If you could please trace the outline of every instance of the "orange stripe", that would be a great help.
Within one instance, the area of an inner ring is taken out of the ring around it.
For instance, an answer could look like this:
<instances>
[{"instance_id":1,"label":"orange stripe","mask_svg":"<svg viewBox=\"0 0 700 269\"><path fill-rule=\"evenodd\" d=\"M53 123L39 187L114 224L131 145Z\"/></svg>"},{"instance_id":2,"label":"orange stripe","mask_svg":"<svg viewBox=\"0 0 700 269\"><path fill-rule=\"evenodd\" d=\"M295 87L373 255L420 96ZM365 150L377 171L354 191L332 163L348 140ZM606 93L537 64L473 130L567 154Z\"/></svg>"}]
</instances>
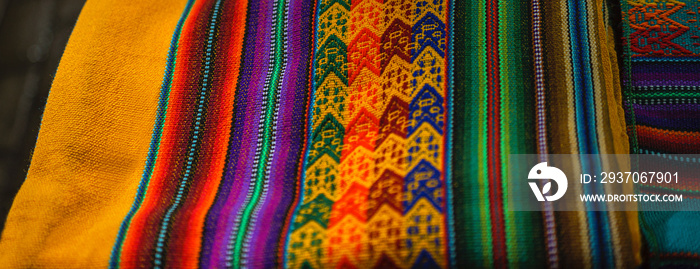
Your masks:
<instances>
[{"instance_id":1,"label":"orange stripe","mask_svg":"<svg viewBox=\"0 0 700 269\"><path fill-rule=\"evenodd\" d=\"M700 132L665 130L641 125L636 128L640 146L648 148L675 153L693 153L700 149Z\"/></svg>"}]
</instances>

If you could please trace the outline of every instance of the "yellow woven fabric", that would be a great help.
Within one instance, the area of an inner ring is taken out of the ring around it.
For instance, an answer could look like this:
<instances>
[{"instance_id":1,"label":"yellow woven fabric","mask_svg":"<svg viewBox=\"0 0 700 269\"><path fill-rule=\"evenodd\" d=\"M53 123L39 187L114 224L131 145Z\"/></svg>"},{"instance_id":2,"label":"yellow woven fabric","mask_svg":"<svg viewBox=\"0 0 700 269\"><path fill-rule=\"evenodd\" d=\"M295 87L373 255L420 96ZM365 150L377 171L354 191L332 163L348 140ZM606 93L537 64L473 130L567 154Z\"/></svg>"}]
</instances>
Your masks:
<instances>
[{"instance_id":1,"label":"yellow woven fabric","mask_svg":"<svg viewBox=\"0 0 700 269\"><path fill-rule=\"evenodd\" d=\"M120 224L132 204L147 155L167 53L172 34L186 1L171 1L166 5L156 0L123 1L119 0L87 1L61 60L44 113L41 129L26 181L15 199L0 241L0 267L18 268L33 267L107 267L111 248Z\"/></svg>"}]
</instances>

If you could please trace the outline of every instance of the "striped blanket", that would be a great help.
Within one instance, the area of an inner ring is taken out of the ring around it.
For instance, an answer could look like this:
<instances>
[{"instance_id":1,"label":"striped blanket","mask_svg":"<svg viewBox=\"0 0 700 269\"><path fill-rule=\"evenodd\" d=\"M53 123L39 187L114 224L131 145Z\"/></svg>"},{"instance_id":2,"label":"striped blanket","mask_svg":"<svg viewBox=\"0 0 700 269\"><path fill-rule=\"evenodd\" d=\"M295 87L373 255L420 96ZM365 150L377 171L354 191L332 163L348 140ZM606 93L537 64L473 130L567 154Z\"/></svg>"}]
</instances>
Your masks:
<instances>
[{"instance_id":1,"label":"striped blanket","mask_svg":"<svg viewBox=\"0 0 700 269\"><path fill-rule=\"evenodd\" d=\"M510 154L515 154L585 154L620 154L647 152L689 153L698 151L698 73L696 29L674 22L696 16L698 3L673 1L413 0L138 0L87 1L66 49L54 81L26 182L16 197L0 242L0 266L25 267L195 268L284 267L294 268L635 267L650 257L697 257L697 244L659 243L669 236L685 236L695 230L667 230L651 220L685 221L693 216L670 217L665 213L576 211L556 213L546 202L541 212L511 211L505 196L516 187L508 185ZM569 165L579 170L602 165L583 160ZM668 31L651 38L650 20ZM596 191L575 189L577 193Z\"/></svg>"}]
</instances>

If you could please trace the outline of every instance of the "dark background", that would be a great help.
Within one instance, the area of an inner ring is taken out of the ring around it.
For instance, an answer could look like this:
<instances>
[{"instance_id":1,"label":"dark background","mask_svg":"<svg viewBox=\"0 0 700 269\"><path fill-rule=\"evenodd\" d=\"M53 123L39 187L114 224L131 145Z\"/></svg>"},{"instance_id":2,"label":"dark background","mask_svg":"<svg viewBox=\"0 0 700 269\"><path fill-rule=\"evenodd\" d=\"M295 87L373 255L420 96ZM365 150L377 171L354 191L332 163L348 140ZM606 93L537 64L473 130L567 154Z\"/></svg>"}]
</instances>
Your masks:
<instances>
[{"instance_id":1,"label":"dark background","mask_svg":"<svg viewBox=\"0 0 700 269\"><path fill-rule=\"evenodd\" d=\"M0 0L0 232L3 227L13 199L26 176L39 128L42 113L56 69L66 44L85 0Z\"/></svg>"}]
</instances>

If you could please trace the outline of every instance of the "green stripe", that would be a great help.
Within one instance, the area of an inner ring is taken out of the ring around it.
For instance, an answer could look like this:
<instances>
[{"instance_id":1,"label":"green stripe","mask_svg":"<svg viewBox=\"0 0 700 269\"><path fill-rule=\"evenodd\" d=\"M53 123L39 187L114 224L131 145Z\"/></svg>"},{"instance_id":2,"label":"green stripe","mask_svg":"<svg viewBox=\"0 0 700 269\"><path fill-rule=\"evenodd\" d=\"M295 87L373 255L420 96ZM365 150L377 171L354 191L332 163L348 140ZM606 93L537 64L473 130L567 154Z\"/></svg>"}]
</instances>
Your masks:
<instances>
[{"instance_id":1,"label":"green stripe","mask_svg":"<svg viewBox=\"0 0 700 269\"><path fill-rule=\"evenodd\" d=\"M646 92L642 93L634 92L630 91L627 95L628 97L633 99L636 98L695 98L700 97L700 92ZM631 124L634 125L634 123Z\"/></svg>"},{"instance_id":2,"label":"green stripe","mask_svg":"<svg viewBox=\"0 0 700 269\"><path fill-rule=\"evenodd\" d=\"M516 2L501 0L499 7L499 38L501 74L501 171L503 176L501 185L503 189L503 211L505 223L506 242L509 267L543 267L547 265L546 258L543 223L541 212L532 212L510 211L507 197L515 194L530 193L525 184L516 184L510 181L523 182L522 171L528 171L528 168L521 167L520 162L511 164L509 160L511 154L533 154L537 153L536 144L537 123L534 82L534 65L532 41L532 23L530 2L524 1Z\"/></svg>"},{"instance_id":3,"label":"green stripe","mask_svg":"<svg viewBox=\"0 0 700 269\"><path fill-rule=\"evenodd\" d=\"M511 30L513 22L509 21L508 7L512 7L514 5L507 5L503 0L499 0L499 30L499 76L501 89L499 98L501 102L499 111L501 120L499 153L501 158L501 174L504 176L501 179L501 187L504 197L498 197L495 199L502 199L503 205L502 210L504 222L506 250L507 258L510 266L518 266L518 244L515 242L517 229L510 229L513 225L515 221L513 212L506 209L509 207L507 196L509 191L507 178L509 169L508 162L508 153L512 152L511 145L513 137L510 136L511 128L510 122L513 118L512 112L517 111L513 106L513 101L510 97L511 77L515 66L512 66L513 62L510 58L510 49L507 44L509 34L516 33ZM517 76L512 79L517 82Z\"/></svg>"},{"instance_id":4,"label":"green stripe","mask_svg":"<svg viewBox=\"0 0 700 269\"><path fill-rule=\"evenodd\" d=\"M269 81L268 100L265 110L262 147L259 162L256 169L255 184L252 197L250 201L246 206L241 217L240 227L236 236L233 251L233 257L232 264L234 268L240 268L241 257L243 241L247 232L251 217L251 213L258 203L264 185L266 165L268 161L271 147L273 117L275 117L276 97L278 89L278 82L281 75L282 63L284 58L283 54L284 44L283 38L284 34L285 8L284 0L281 3L275 0L276 10L276 19L274 54L274 65L271 77Z\"/></svg>"},{"instance_id":5,"label":"green stripe","mask_svg":"<svg viewBox=\"0 0 700 269\"><path fill-rule=\"evenodd\" d=\"M455 236L455 246L463 255L456 256L456 267L491 267L493 263L489 195L486 160L487 156L486 131L487 117L486 113L487 101L486 90L487 86L486 71L486 7L485 0L473 1L459 0L455 2L454 57L454 108L453 173Z\"/></svg>"},{"instance_id":6,"label":"green stripe","mask_svg":"<svg viewBox=\"0 0 700 269\"><path fill-rule=\"evenodd\" d=\"M459 0L455 4L454 53L454 131L453 176L456 248L463 254L456 257L456 267L494 267L492 242L489 187L487 161L487 151L492 150L487 144L487 114L488 98L486 63L486 0L473 1ZM501 0L499 10L501 102L501 155L503 178L502 186L504 195L517 191L508 181L514 171L524 170L508 164L509 154L535 154L536 133L534 95L534 69L532 57L530 11L529 2L515 3L511 1ZM508 200L504 200L507 254L510 266L541 267L546 266L541 212L508 212Z\"/></svg>"},{"instance_id":7,"label":"green stripe","mask_svg":"<svg viewBox=\"0 0 700 269\"><path fill-rule=\"evenodd\" d=\"M531 193L527 184L522 184L526 179L522 176L523 171L529 171L529 167L523 167L521 162L510 164L509 160L510 154L536 154L537 126L534 80L535 73L534 68L532 33L531 2L527 1L514 1L501 0L499 21L500 29L501 85L501 139L502 185L504 197L498 197L504 200L504 212L506 239L509 263L509 267L543 267L547 266L542 212L508 211L509 201L508 196L517 193L527 195ZM513 181L520 183L516 185Z\"/></svg>"},{"instance_id":8,"label":"green stripe","mask_svg":"<svg viewBox=\"0 0 700 269\"><path fill-rule=\"evenodd\" d=\"M509 121L514 119L511 114L515 111L512 106L514 105L510 97L511 74L513 69L512 62L509 51L511 51L508 45L506 44L510 33L516 33L511 31L512 26L508 19L508 8L514 5L507 5L503 0L499 0L499 13L498 17L499 23L499 76L501 89L499 98L501 102L499 111L501 120L499 153L501 160L501 174L504 176L501 179L501 187L504 197L498 197L495 199L501 199L503 203L502 211L504 222L506 250L507 258L510 266L518 266L518 246L514 239L517 229L509 229L515 223L513 211L507 211L508 205L508 199L504 199L508 196L508 167L508 153L512 152L511 147L512 137L510 136L511 128ZM512 79L516 80L519 78L515 77Z\"/></svg>"},{"instance_id":9,"label":"green stripe","mask_svg":"<svg viewBox=\"0 0 700 269\"><path fill-rule=\"evenodd\" d=\"M478 111L472 111L466 115L479 115L478 124L477 145L476 145L478 156L473 159L478 160L477 182L479 182L479 210L474 212L480 212L480 221L482 256L484 266L493 267L492 230L491 232L492 221L490 218L490 204L489 195L490 189L488 177L487 151L488 151L487 139L488 119L487 110L488 104L486 54L486 0L480 0L478 3L478 23L473 25L477 25L478 33L476 33L478 42L476 45L478 53L478 64L474 73L478 74L478 86L477 90L479 99L477 106L471 106L469 108L478 107Z\"/></svg>"}]
</instances>

